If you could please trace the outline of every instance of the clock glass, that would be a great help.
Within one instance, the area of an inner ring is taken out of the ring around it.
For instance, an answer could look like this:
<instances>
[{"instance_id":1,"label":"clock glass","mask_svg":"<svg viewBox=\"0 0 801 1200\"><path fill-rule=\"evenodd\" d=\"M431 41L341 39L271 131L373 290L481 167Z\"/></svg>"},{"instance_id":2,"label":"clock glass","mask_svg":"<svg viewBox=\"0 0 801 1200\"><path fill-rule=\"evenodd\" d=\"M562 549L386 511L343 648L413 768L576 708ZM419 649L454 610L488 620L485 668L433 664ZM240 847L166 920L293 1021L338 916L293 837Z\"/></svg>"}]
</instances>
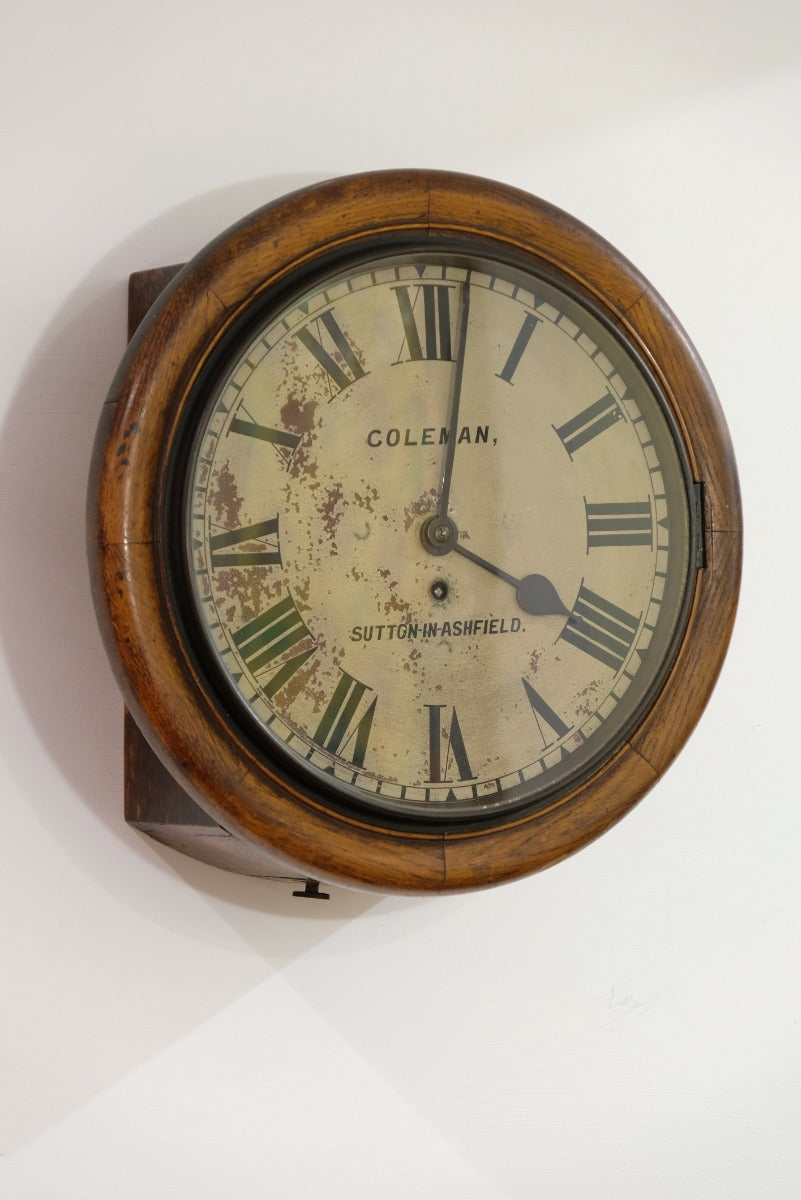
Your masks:
<instances>
[{"instance_id":1,"label":"clock glass","mask_svg":"<svg viewBox=\"0 0 801 1200\"><path fill-rule=\"evenodd\" d=\"M648 367L590 297L551 272L479 249L428 242L422 248L379 249L283 290L283 300L251 304L204 370L194 390L179 476L182 551L196 656L250 740L291 778L368 821L465 825L550 805L630 736L660 685L685 621L695 568L692 485L670 412Z\"/></svg>"}]
</instances>

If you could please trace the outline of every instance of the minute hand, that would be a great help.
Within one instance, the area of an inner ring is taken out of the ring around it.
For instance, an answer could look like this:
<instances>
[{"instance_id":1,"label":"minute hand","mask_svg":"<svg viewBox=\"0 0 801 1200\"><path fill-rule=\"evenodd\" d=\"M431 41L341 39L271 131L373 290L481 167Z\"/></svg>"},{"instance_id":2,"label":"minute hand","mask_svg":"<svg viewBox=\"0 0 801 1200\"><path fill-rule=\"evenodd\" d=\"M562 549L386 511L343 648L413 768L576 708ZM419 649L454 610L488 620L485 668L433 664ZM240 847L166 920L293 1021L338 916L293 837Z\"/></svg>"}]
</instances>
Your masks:
<instances>
[{"instance_id":1,"label":"minute hand","mask_svg":"<svg viewBox=\"0 0 801 1200\"><path fill-rule=\"evenodd\" d=\"M457 436L460 402L468 330L470 303L470 284L466 279L462 286L461 305L457 352L451 393L447 443L440 488L438 512L439 517L448 517L449 499Z\"/></svg>"},{"instance_id":2,"label":"minute hand","mask_svg":"<svg viewBox=\"0 0 801 1200\"><path fill-rule=\"evenodd\" d=\"M516 589L518 606L531 615L569 615L569 611L562 602L553 584L542 574L531 574L519 579L476 554L457 541L452 547L453 551L473 562L509 584Z\"/></svg>"}]
</instances>

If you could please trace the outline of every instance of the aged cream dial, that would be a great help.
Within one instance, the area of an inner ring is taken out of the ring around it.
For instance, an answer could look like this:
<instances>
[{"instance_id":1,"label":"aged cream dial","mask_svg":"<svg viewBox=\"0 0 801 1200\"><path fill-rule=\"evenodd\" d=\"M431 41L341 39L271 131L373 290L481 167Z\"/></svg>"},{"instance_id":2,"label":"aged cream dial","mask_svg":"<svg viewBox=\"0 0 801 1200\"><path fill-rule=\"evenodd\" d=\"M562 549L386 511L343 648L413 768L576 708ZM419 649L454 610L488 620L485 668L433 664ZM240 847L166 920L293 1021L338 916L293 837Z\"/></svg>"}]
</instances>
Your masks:
<instances>
[{"instance_id":1,"label":"aged cream dial","mask_svg":"<svg viewBox=\"0 0 801 1200\"><path fill-rule=\"evenodd\" d=\"M292 772L301 772L345 808L384 819L467 822L546 804L613 750L649 706L685 619L695 555L688 473L662 399L646 369L578 291L489 255L426 247L356 260L264 309L220 351L198 387L206 391L197 433L186 455L184 497L185 555L198 641L216 662L218 685L250 730Z\"/></svg>"}]
</instances>

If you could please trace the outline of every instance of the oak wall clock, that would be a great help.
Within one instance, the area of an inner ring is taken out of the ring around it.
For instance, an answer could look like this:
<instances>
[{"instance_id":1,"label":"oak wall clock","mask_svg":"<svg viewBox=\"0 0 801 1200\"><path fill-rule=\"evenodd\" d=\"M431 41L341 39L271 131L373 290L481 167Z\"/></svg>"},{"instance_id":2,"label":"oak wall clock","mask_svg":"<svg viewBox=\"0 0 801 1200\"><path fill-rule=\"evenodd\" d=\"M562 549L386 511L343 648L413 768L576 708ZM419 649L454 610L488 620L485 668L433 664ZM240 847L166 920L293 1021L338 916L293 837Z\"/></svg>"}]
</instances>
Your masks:
<instances>
[{"instance_id":1,"label":"oak wall clock","mask_svg":"<svg viewBox=\"0 0 801 1200\"><path fill-rule=\"evenodd\" d=\"M129 712L127 817L188 853L243 871L412 893L477 888L520 877L573 853L615 823L660 777L693 730L716 680L730 636L740 582L741 516L733 452L713 389L690 342L659 295L621 255L579 222L518 190L476 178L439 172L395 171L349 177L299 191L256 212L222 235L172 278L136 331L114 381L98 435L90 492L90 553L98 614Z\"/></svg>"}]
</instances>

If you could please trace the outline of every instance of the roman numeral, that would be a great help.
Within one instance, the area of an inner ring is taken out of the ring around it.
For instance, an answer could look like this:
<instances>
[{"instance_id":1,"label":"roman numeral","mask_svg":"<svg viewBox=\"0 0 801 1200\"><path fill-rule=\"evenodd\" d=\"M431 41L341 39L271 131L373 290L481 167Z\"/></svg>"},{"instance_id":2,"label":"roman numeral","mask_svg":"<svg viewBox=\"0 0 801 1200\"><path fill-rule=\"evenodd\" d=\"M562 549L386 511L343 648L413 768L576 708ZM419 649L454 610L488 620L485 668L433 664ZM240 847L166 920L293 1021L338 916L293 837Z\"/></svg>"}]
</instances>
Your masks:
<instances>
[{"instance_id":1,"label":"roman numeral","mask_svg":"<svg viewBox=\"0 0 801 1200\"><path fill-rule=\"evenodd\" d=\"M653 546L653 521L650 502L644 502L589 504L585 501L587 528L587 548L610 546Z\"/></svg>"},{"instance_id":2,"label":"roman numeral","mask_svg":"<svg viewBox=\"0 0 801 1200\"><path fill-rule=\"evenodd\" d=\"M273 446L284 464L288 465L301 440L301 436L285 431L259 425L251 420L244 420L236 416L231 422L229 429L229 433L236 433L269 443Z\"/></svg>"},{"instance_id":3,"label":"roman numeral","mask_svg":"<svg viewBox=\"0 0 801 1200\"><path fill-rule=\"evenodd\" d=\"M450 782L451 758L461 780L476 778L470 766L463 737L455 709L452 710L444 764L442 758L442 710L447 706L441 705L426 705L429 712L429 782L435 783Z\"/></svg>"},{"instance_id":4,"label":"roman numeral","mask_svg":"<svg viewBox=\"0 0 801 1200\"><path fill-rule=\"evenodd\" d=\"M569 726L561 719L527 680L523 677L522 682L543 739L543 743L547 745L550 740L556 740L547 738L543 732L540 719L546 723L556 736L556 739L563 737L569 732Z\"/></svg>"},{"instance_id":5,"label":"roman numeral","mask_svg":"<svg viewBox=\"0 0 801 1200\"><path fill-rule=\"evenodd\" d=\"M372 690L343 671L314 736L314 741L322 748L341 757L345 757L344 751L353 743L348 759L355 767L363 767L377 702L375 696L358 721L354 723L357 710L366 692Z\"/></svg>"},{"instance_id":6,"label":"roman numeral","mask_svg":"<svg viewBox=\"0 0 801 1200\"><path fill-rule=\"evenodd\" d=\"M309 639L313 644L280 664L276 672L266 683L260 682L262 692L269 698L281 689L317 648L311 635L296 608L291 596L287 596L249 622L232 635L235 645L243 661L255 676L305 639Z\"/></svg>"},{"instance_id":7,"label":"roman numeral","mask_svg":"<svg viewBox=\"0 0 801 1200\"><path fill-rule=\"evenodd\" d=\"M526 313L522 325L504 366L500 373L495 373L497 377L510 384L513 382L513 376L536 327L540 322L540 318L535 317L532 313Z\"/></svg>"},{"instance_id":8,"label":"roman numeral","mask_svg":"<svg viewBox=\"0 0 801 1200\"><path fill-rule=\"evenodd\" d=\"M632 615L582 585L574 608L560 637L615 671L620 669L629 653L639 626L639 618Z\"/></svg>"},{"instance_id":9,"label":"roman numeral","mask_svg":"<svg viewBox=\"0 0 801 1200\"><path fill-rule=\"evenodd\" d=\"M573 418L555 430L571 458L577 450L622 419L623 415L614 397L608 392Z\"/></svg>"},{"instance_id":10,"label":"roman numeral","mask_svg":"<svg viewBox=\"0 0 801 1200\"><path fill-rule=\"evenodd\" d=\"M403 325L405 337L395 365L403 361L430 360L452 360L450 296L454 289L452 285L425 283L414 287L414 299L410 298L410 286L402 285L392 288L396 296ZM404 347L408 349L408 358L402 359ZM419 302L422 295L422 310Z\"/></svg>"},{"instance_id":11,"label":"roman numeral","mask_svg":"<svg viewBox=\"0 0 801 1200\"><path fill-rule=\"evenodd\" d=\"M357 380L365 376L366 372L346 336L336 321L333 310L329 309L313 321L317 336L312 333L309 326L302 327L295 335L327 373L332 398L344 390ZM324 341L330 345L331 349L327 348Z\"/></svg>"},{"instance_id":12,"label":"roman numeral","mask_svg":"<svg viewBox=\"0 0 801 1200\"><path fill-rule=\"evenodd\" d=\"M281 565L280 547L278 541L278 516L237 529L224 531L209 536L212 570L221 568L260 565ZM265 543L259 549L241 548L260 542Z\"/></svg>"}]
</instances>

